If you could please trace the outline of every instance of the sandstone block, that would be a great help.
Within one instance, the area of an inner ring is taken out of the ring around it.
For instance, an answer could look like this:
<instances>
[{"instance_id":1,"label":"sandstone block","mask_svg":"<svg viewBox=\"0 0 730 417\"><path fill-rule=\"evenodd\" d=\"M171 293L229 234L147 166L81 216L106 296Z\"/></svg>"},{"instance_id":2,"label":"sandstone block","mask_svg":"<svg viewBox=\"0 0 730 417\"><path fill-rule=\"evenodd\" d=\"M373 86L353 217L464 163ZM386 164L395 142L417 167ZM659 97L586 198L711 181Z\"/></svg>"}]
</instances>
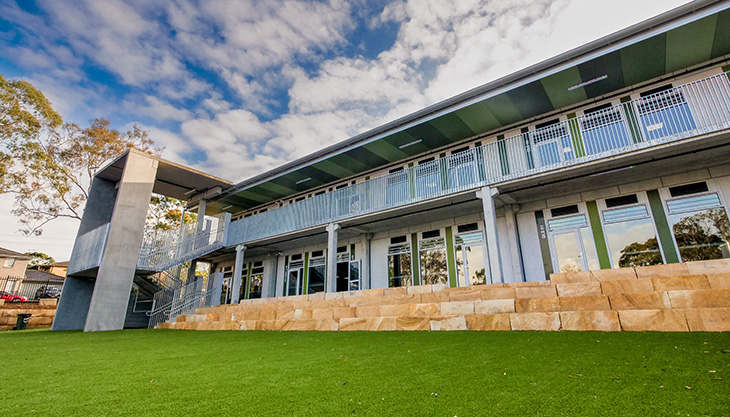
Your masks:
<instances>
[{"instance_id":1,"label":"sandstone block","mask_svg":"<svg viewBox=\"0 0 730 417\"><path fill-rule=\"evenodd\" d=\"M320 301L325 299L325 293L323 292L318 292L320 293L309 294L308 296L308 300L311 301Z\"/></svg>"},{"instance_id":2,"label":"sandstone block","mask_svg":"<svg viewBox=\"0 0 730 417\"><path fill-rule=\"evenodd\" d=\"M361 297L362 295L362 291L358 291L360 290L356 291L348 291L342 292L342 298L348 299L347 298Z\"/></svg>"},{"instance_id":3,"label":"sandstone block","mask_svg":"<svg viewBox=\"0 0 730 417\"><path fill-rule=\"evenodd\" d=\"M329 308L344 307L348 306L347 302L355 299L350 299L346 300L340 297L336 299L332 299L315 302L314 301L312 305L312 309L317 308ZM315 303L317 306L319 307L315 307Z\"/></svg>"},{"instance_id":4,"label":"sandstone block","mask_svg":"<svg viewBox=\"0 0 730 417\"><path fill-rule=\"evenodd\" d=\"M667 309L658 309L656 310L624 310L618 311L621 326L624 331L688 331L686 319L683 311Z\"/></svg>"},{"instance_id":5,"label":"sandstone block","mask_svg":"<svg viewBox=\"0 0 730 417\"><path fill-rule=\"evenodd\" d=\"M684 311L690 331L701 331L724 332L730 331L730 308L710 308L706 309L692 309Z\"/></svg>"},{"instance_id":6,"label":"sandstone block","mask_svg":"<svg viewBox=\"0 0 730 417\"><path fill-rule=\"evenodd\" d=\"M578 271L576 272L558 273L550 275L550 281L554 284L574 283L583 282L591 282L596 280L590 273L589 271Z\"/></svg>"},{"instance_id":7,"label":"sandstone block","mask_svg":"<svg viewBox=\"0 0 730 417\"><path fill-rule=\"evenodd\" d=\"M667 293L653 292L637 292L639 293L616 294L608 295L611 307L614 310L625 310L648 309L657 309L672 308L668 298L663 296Z\"/></svg>"},{"instance_id":8,"label":"sandstone block","mask_svg":"<svg viewBox=\"0 0 730 417\"><path fill-rule=\"evenodd\" d=\"M601 282L601 289L604 295L619 294L641 292L650 292L654 290L652 279L647 278L635 279L622 280L604 281Z\"/></svg>"},{"instance_id":9,"label":"sandstone block","mask_svg":"<svg viewBox=\"0 0 730 417\"><path fill-rule=\"evenodd\" d=\"M516 298L538 298L553 297L557 297L557 292L555 286L539 286L535 287L521 287L515 288L515 294Z\"/></svg>"},{"instance_id":10,"label":"sandstone block","mask_svg":"<svg viewBox=\"0 0 730 417\"><path fill-rule=\"evenodd\" d=\"M53 298L49 298L47 299L40 299L39 301L39 305L42 306L56 306L58 301L58 299Z\"/></svg>"},{"instance_id":11,"label":"sandstone block","mask_svg":"<svg viewBox=\"0 0 730 417\"><path fill-rule=\"evenodd\" d=\"M464 316L455 316L455 317L432 319L430 322L430 330L435 331L444 331L467 330L467 326L466 321Z\"/></svg>"},{"instance_id":12,"label":"sandstone block","mask_svg":"<svg viewBox=\"0 0 730 417\"><path fill-rule=\"evenodd\" d=\"M336 308L332 309L333 313L333 317L335 320L343 318L348 318L355 317L356 312L356 308L354 307L338 307L340 308Z\"/></svg>"},{"instance_id":13,"label":"sandstone block","mask_svg":"<svg viewBox=\"0 0 730 417\"><path fill-rule=\"evenodd\" d=\"M333 309L331 308L323 308L319 309L313 309L312 312L312 319L319 320L330 319L334 319L333 313Z\"/></svg>"},{"instance_id":14,"label":"sandstone block","mask_svg":"<svg viewBox=\"0 0 730 417\"><path fill-rule=\"evenodd\" d=\"M560 302L558 297L541 297L539 298L519 298L514 301L515 307L515 311L518 313L547 312L555 312L560 311Z\"/></svg>"},{"instance_id":15,"label":"sandstone block","mask_svg":"<svg viewBox=\"0 0 730 417\"><path fill-rule=\"evenodd\" d=\"M339 320L339 331L361 331L366 330L367 319L363 317L356 317L354 318L343 318Z\"/></svg>"},{"instance_id":16,"label":"sandstone block","mask_svg":"<svg viewBox=\"0 0 730 417\"><path fill-rule=\"evenodd\" d=\"M710 288L715 289L730 289L730 274L708 274L707 277Z\"/></svg>"},{"instance_id":17,"label":"sandstone block","mask_svg":"<svg viewBox=\"0 0 730 417\"><path fill-rule=\"evenodd\" d=\"M563 330L586 331L621 331L617 311L572 311L570 312L561 312L560 316Z\"/></svg>"},{"instance_id":18,"label":"sandstone block","mask_svg":"<svg viewBox=\"0 0 730 417\"><path fill-rule=\"evenodd\" d=\"M687 290L698 289L710 289L709 281L705 275L686 275L684 276L678 276L656 277L652 278L652 283L653 281L655 291Z\"/></svg>"},{"instance_id":19,"label":"sandstone block","mask_svg":"<svg viewBox=\"0 0 730 417\"><path fill-rule=\"evenodd\" d=\"M29 320L28 324L30 325L31 324L43 326L49 326L52 324L53 318L49 317L40 317L32 316Z\"/></svg>"},{"instance_id":20,"label":"sandstone block","mask_svg":"<svg viewBox=\"0 0 730 417\"><path fill-rule=\"evenodd\" d=\"M343 297L343 293L341 292L336 292L332 293L325 293L325 300L335 300L342 299Z\"/></svg>"},{"instance_id":21,"label":"sandstone block","mask_svg":"<svg viewBox=\"0 0 730 417\"><path fill-rule=\"evenodd\" d=\"M303 319L301 320L292 320L289 330L298 331L312 331L316 330L317 324L317 320L307 319Z\"/></svg>"},{"instance_id":22,"label":"sandstone block","mask_svg":"<svg viewBox=\"0 0 730 417\"><path fill-rule=\"evenodd\" d=\"M511 330L560 330L561 326L560 317L560 313L554 312L552 313L516 313L510 315Z\"/></svg>"},{"instance_id":23,"label":"sandstone block","mask_svg":"<svg viewBox=\"0 0 730 417\"><path fill-rule=\"evenodd\" d=\"M481 290L481 296L482 300L508 299L515 299L515 289L510 287L492 287L490 288L485 288Z\"/></svg>"},{"instance_id":24,"label":"sandstone block","mask_svg":"<svg viewBox=\"0 0 730 417\"><path fill-rule=\"evenodd\" d=\"M601 295L601 282L581 282L577 283L557 284L556 286L557 292L560 297L568 296Z\"/></svg>"},{"instance_id":25,"label":"sandstone block","mask_svg":"<svg viewBox=\"0 0 730 417\"><path fill-rule=\"evenodd\" d=\"M486 314L484 315L478 314L476 315L466 315L465 317L468 330L485 331L492 331L501 330L499 331L511 330L510 323L509 314Z\"/></svg>"},{"instance_id":26,"label":"sandstone block","mask_svg":"<svg viewBox=\"0 0 730 417\"><path fill-rule=\"evenodd\" d=\"M243 314L243 320L259 320L260 318L261 312L259 311L250 311L252 312L247 312Z\"/></svg>"},{"instance_id":27,"label":"sandstone block","mask_svg":"<svg viewBox=\"0 0 730 417\"><path fill-rule=\"evenodd\" d=\"M407 304L416 302L420 302L423 294L408 294L404 295L397 295L389 297L383 297L383 304Z\"/></svg>"},{"instance_id":28,"label":"sandstone block","mask_svg":"<svg viewBox=\"0 0 730 417\"><path fill-rule=\"evenodd\" d=\"M432 286L430 285L420 285L418 286L413 286L407 287L407 294L418 294L431 293L432 291Z\"/></svg>"},{"instance_id":29,"label":"sandstone block","mask_svg":"<svg viewBox=\"0 0 730 417\"><path fill-rule=\"evenodd\" d=\"M261 322L257 320L243 320L239 326L240 331L241 330L261 330Z\"/></svg>"},{"instance_id":30,"label":"sandstone block","mask_svg":"<svg viewBox=\"0 0 730 417\"><path fill-rule=\"evenodd\" d=\"M267 331L269 331L278 330L278 329L275 324L275 320L259 320L258 323L260 323L260 330Z\"/></svg>"},{"instance_id":31,"label":"sandstone block","mask_svg":"<svg viewBox=\"0 0 730 417\"><path fill-rule=\"evenodd\" d=\"M298 320L307 319L312 319L313 317L313 310L309 309L297 309L295 310L294 311L293 318Z\"/></svg>"},{"instance_id":32,"label":"sandstone block","mask_svg":"<svg viewBox=\"0 0 730 417\"><path fill-rule=\"evenodd\" d=\"M432 284L431 287L432 292L440 292L445 290L449 288L448 284L438 283L440 284Z\"/></svg>"},{"instance_id":33,"label":"sandstone block","mask_svg":"<svg viewBox=\"0 0 730 417\"><path fill-rule=\"evenodd\" d=\"M408 294L408 290L407 287L392 287L394 288L389 288L383 289L383 295L386 296L404 295Z\"/></svg>"},{"instance_id":34,"label":"sandstone block","mask_svg":"<svg viewBox=\"0 0 730 417\"><path fill-rule=\"evenodd\" d=\"M278 310L276 313L276 319L279 320L289 320L294 319L294 314L295 310L287 309L289 310Z\"/></svg>"},{"instance_id":35,"label":"sandstone block","mask_svg":"<svg viewBox=\"0 0 730 417\"><path fill-rule=\"evenodd\" d=\"M259 319L261 320L272 321L276 319L276 311L271 310L273 311L261 311L260 314Z\"/></svg>"},{"instance_id":36,"label":"sandstone block","mask_svg":"<svg viewBox=\"0 0 730 417\"><path fill-rule=\"evenodd\" d=\"M301 301L307 301L309 296L310 295L299 295L295 296L286 296L284 301L292 302ZM263 299L262 300L263 302L267 302ZM337 293L331 293L334 294L339 294Z\"/></svg>"},{"instance_id":37,"label":"sandstone block","mask_svg":"<svg viewBox=\"0 0 730 417\"><path fill-rule=\"evenodd\" d=\"M181 315L176 317L176 322L181 323L186 321L186 315Z\"/></svg>"},{"instance_id":38,"label":"sandstone block","mask_svg":"<svg viewBox=\"0 0 730 417\"><path fill-rule=\"evenodd\" d=\"M366 330L371 331L393 331L397 330L397 317L372 317L370 318L366 318Z\"/></svg>"},{"instance_id":39,"label":"sandstone block","mask_svg":"<svg viewBox=\"0 0 730 417\"><path fill-rule=\"evenodd\" d=\"M475 314L479 314L490 315L501 313L511 313L515 312L515 301L510 299L501 299L497 300L491 300L475 301L474 306Z\"/></svg>"},{"instance_id":40,"label":"sandstone block","mask_svg":"<svg viewBox=\"0 0 730 417\"><path fill-rule=\"evenodd\" d=\"M668 276L676 276L689 275L688 269L686 263L672 263L674 264L657 265L640 267L636 267L635 270L638 278L648 278Z\"/></svg>"},{"instance_id":41,"label":"sandstone block","mask_svg":"<svg viewBox=\"0 0 730 417\"><path fill-rule=\"evenodd\" d=\"M396 330L402 331L425 330L430 330L430 317L396 317Z\"/></svg>"},{"instance_id":42,"label":"sandstone block","mask_svg":"<svg viewBox=\"0 0 730 417\"><path fill-rule=\"evenodd\" d=\"M637 275L634 268L618 268L614 269L594 270L590 271L593 277L599 281L608 281L621 280L636 279Z\"/></svg>"},{"instance_id":43,"label":"sandstone block","mask_svg":"<svg viewBox=\"0 0 730 417\"><path fill-rule=\"evenodd\" d=\"M730 273L730 259L715 259L717 260L700 261L690 262L686 263L688 274L725 274Z\"/></svg>"},{"instance_id":44,"label":"sandstone block","mask_svg":"<svg viewBox=\"0 0 730 417\"><path fill-rule=\"evenodd\" d=\"M611 310L607 296L599 295L592 295L590 296L564 297L560 297L560 307L561 311L580 311L603 310Z\"/></svg>"},{"instance_id":45,"label":"sandstone block","mask_svg":"<svg viewBox=\"0 0 730 417\"><path fill-rule=\"evenodd\" d=\"M393 317L406 316L409 314L409 310L410 304L396 304L394 305L384 305L380 306L380 316L385 317Z\"/></svg>"},{"instance_id":46,"label":"sandstone block","mask_svg":"<svg viewBox=\"0 0 730 417\"><path fill-rule=\"evenodd\" d=\"M362 296L365 297L382 297L383 295L384 289L380 288L376 289L374 289L362 290Z\"/></svg>"},{"instance_id":47,"label":"sandstone block","mask_svg":"<svg viewBox=\"0 0 730 417\"><path fill-rule=\"evenodd\" d=\"M362 306L356 307L356 317L376 317L380 316L380 306L376 305L374 306Z\"/></svg>"},{"instance_id":48,"label":"sandstone block","mask_svg":"<svg viewBox=\"0 0 730 417\"><path fill-rule=\"evenodd\" d=\"M449 292L449 301L476 301L481 300L481 296L482 292L479 290L467 289L469 290L453 291Z\"/></svg>"},{"instance_id":49,"label":"sandstone block","mask_svg":"<svg viewBox=\"0 0 730 417\"><path fill-rule=\"evenodd\" d=\"M460 301L458 302L445 302L441 303L441 313L444 315L459 315L474 314L474 301Z\"/></svg>"},{"instance_id":50,"label":"sandstone block","mask_svg":"<svg viewBox=\"0 0 730 417\"><path fill-rule=\"evenodd\" d=\"M449 293L445 291L436 292L420 294L420 303L439 303L449 301Z\"/></svg>"},{"instance_id":51,"label":"sandstone block","mask_svg":"<svg viewBox=\"0 0 730 417\"><path fill-rule=\"evenodd\" d=\"M408 304L408 316L425 317L435 316L440 315L440 303L420 303L416 304Z\"/></svg>"},{"instance_id":52,"label":"sandstone block","mask_svg":"<svg viewBox=\"0 0 730 417\"><path fill-rule=\"evenodd\" d=\"M335 331L339 329L339 322L333 319L327 319L323 320L316 320L316 330L319 331Z\"/></svg>"},{"instance_id":53,"label":"sandstone block","mask_svg":"<svg viewBox=\"0 0 730 417\"><path fill-rule=\"evenodd\" d=\"M705 290L696 290L668 291L672 307L676 309L697 308L707 308L730 307L730 289L709 289Z\"/></svg>"}]
</instances>

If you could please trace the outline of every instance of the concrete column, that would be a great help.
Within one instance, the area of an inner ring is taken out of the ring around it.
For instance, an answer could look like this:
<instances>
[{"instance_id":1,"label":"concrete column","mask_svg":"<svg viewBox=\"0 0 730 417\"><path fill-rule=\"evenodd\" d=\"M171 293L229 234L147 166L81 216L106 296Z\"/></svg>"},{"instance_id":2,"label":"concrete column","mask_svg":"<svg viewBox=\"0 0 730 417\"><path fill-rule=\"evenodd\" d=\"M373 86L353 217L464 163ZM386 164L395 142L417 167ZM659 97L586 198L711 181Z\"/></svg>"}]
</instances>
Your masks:
<instances>
[{"instance_id":1,"label":"concrete column","mask_svg":"<svg viewBox=\"0 0 730 417\"><path fill-rule=\"evenodd\" d=\"M246 247L243 245L237 245L235 249L236 250L236 254L234 270L232 286L231 291L232 291L231 298L231 304L238 304L240 301L240 292L242 277L242 270L244 259L244 254Z\"/></svg>"},{"instance_id":2,"label":"concrete column","mask_svg":"<svg viewBox=\"0 0 730 417\"><path fill-rule=\"evenodd\" d=\"M510 205L505 208L505 214L508 237L508 244L510 252L513 281L522 282L525 280L523 275L519 244L519 240L516 221L515 217L516 207L515 205Z\"/></svg>"},{"instance_id":3,"label":"concrete column","mask_svg":"<svg viewBox=\"0 0 730 417\"><path fill-rule=\"evenodd\" d=\"M193 260L189 262L189 265L187 273L186 283L188 284L194 282L196 278L197 260Z\"/></svg>"},{"instance_id":4,"label":"concrete column","mask_svg":"<svg viewBox=\"0 0 730 417\"><path fill-rule=\"evenodd\" d=\"M327 225L326 229L328 233L327 271L326 280L327 284L326 292L336 292L336 288L337 252L338 231L340 228L340 224L331 223Z\"/></svg>"},{"instance_id":5,"label":"concrete column","mask_svg":"<svg viewBox=\"0 0 730 417\"><path fill-rule=\"evenodd\" d=\"M85 324L92 295L94 288L94 282L91 278L75 277L68 276L64 282L64 286L61 297L59 301L52 327L52 330L76 330L83 329Z\"/></svg>"},{"instance_id":6,"label":"concrete column","mask_svg":"<svg viewBox=\"0 0 730 417\"><path fill-rule=\"evenodd\" d=\"M86 321L84 331L118 330L123 328L129 296L131 291L144 232L144 227L158 166L158 161L141 152L130 150L127 155L117 194L106 242L99 267Z\"/></svg>"},{"instance_id":7,"label":"concrete column","mask_svg":"<svg viewBox=\"0 0 730 417\"><path fill-rule=\"evenodd\" d=\"M363 264L361 274L361 289L372 289L371 282L371 241L374 234L365 234L363 243L364 247L364 258L362 264Z\"/></svg>"},{"instance_id":8,"label":"concrete column","mask_svg":"<svg viewBox=\"0 0 730 417\"><path fill-rule=\"evenodd\" d=\"M497 188L488 187L484 187L479 191L477 191L477 197L481 199L483 206L485 230L486 234L491 278L493 283L499 283L503 282L501 259L497 228L496 211L494 201L494 197L499 194Z\"/></svg>"},{"instance_id":9,"label":"concrete column","mask_svg":"<svg viewBox=\"0 0 730 417\"><path fill-rule=\"evenodd\" d=\"M210 300L210 305L215 306L220 305L221 296L222 294L223 276L223 272L218 272L209 277L209 281L212 277L212 283L209 287L209 291L211 291Z\"/></svg>"},{"instance_id":10,"label":"concrete column","mask_svg":"<svg viewBox=\"0 0 730 417\"><path fill-rule=\"evenodd\" d=\"M205 215L206 210L207 202L205 199L201 199L199 203L197 213L196 231L199 232L203 231Z\"/></svg>"}]
</instances>

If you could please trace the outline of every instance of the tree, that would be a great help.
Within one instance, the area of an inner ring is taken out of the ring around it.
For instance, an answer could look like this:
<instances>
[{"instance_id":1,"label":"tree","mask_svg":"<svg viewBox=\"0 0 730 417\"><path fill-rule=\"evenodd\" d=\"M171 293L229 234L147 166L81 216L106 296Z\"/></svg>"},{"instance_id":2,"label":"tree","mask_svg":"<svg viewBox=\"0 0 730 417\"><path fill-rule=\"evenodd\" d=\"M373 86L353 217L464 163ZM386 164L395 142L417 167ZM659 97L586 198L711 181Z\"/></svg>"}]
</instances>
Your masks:
<instances>
[{"instance_id":1,"label":"tree","mask_svg":"<svg viewBox=\"0 0 730 417\"><path fill-rule=\"evenodd\" d=\"M154 147L154 142L148 138L148 134L135 125L132 130L122 133L110 127L110 122L104 119L97 119L92 122L90 127L83 129L73 123L67 123L44 134L38 134L28 138L20 138L10 141L7 147L12 160L5 175L5 192L15 194L13 214L17 216L22 227L21 231L26 234L40 235L45 224L59 218L81 219L81 207L88 197L88 193L91 181L97 169L105 162L132 148L158 156L162 149Z\"/></svg>"},{"instance_id":2,"label":"tree","mask_svg":"<svg viewBox=\"0 0 730 417\"><path fill-rule=\"evenodd\" d=\"M724 209L714 208L685 217L674 225L673 230L680 252L683 261L687 262L692 261L718 259L724 258L723 248L727 251L730 234L730 224Z\"/></svg>"},{"instance_id":3,"label":"tree","mask_svg":"<svg viewBox=\"0 0 730 417\"><path fill-rule=\"evenodd\" d=\"M147 218L146 223L148 229L157 230L169 230L174 228L180 226L182 220L184 224L194 223L197 219L197 214L184 211L184 206L183 202L174 198L160 195L152 195L150 203L150 207ZM183 212L185 217L182 219Z\"/></svg>"},{"instance_id":4,"label":"tree","mask_svg":"<svg viewBox=\"0 0 730 417\"><path fill-rule=\"evenodd\" d=\"M619 267L632 267L653 265L662 264L663 262L657 239L653 237L647 240L643 243L634 242L626 246L620 251L621 255L619 259Z\"/></svg>"},{"instance_id":5,"label":"tree","mask_svg":"<svg viewBox=\"0 0 730 417\"><path fill-rule=\"evenodd\" d=\"M28 269L41 269L41 267L50 265L55 262L54 258L44 253L40 252L35 252L31 251L24 254L33 258L28 261Z\"/></svg>"}]
</instances>

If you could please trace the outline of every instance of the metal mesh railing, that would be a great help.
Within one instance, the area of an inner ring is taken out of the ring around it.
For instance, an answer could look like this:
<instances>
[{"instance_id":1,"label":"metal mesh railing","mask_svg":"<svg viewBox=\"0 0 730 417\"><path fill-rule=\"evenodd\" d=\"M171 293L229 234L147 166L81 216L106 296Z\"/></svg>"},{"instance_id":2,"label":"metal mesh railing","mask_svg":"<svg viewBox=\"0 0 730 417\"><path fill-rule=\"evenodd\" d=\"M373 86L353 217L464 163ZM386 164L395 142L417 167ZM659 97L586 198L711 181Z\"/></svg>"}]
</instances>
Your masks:
<instances>
[{"instance_id":1,"label":"metal mesh railing","mask_svg":"<svg viewBox=\"0 0 730 417\"><path fill-rule=\"evenodd\" d=\"M727 73L707 78L528 132L373 179L239 220L230 223L226 246L248 242L379 211L385 210L483 186L558 169L572 165L628 152L701 134L730 128L730 83Z\"/></svg>"}]
</instances>

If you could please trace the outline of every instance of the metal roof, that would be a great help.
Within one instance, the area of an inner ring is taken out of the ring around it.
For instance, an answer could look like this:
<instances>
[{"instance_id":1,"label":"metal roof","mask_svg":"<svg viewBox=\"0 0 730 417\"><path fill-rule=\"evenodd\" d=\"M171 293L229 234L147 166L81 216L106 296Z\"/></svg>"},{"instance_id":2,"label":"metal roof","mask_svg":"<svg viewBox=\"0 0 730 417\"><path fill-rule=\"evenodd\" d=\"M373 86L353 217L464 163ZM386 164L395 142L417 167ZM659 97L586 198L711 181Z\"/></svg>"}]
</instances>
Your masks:
<instances>
[{"instance_id":1,"label":"metal roof","mask_svg":"<svg viewBox=\"0 0 730 417\"><path fill-rule=\"evenodd\" d=\"M532 118L564 108L730 54L730 2L698 0L476 88L401 118L239 183L229 188L208 204L209 211L216 212L224 208L233 212L275 201L473 137L498 130ZM421 141L402 149L401 145Z\"/></svg>"}]
</instances>

